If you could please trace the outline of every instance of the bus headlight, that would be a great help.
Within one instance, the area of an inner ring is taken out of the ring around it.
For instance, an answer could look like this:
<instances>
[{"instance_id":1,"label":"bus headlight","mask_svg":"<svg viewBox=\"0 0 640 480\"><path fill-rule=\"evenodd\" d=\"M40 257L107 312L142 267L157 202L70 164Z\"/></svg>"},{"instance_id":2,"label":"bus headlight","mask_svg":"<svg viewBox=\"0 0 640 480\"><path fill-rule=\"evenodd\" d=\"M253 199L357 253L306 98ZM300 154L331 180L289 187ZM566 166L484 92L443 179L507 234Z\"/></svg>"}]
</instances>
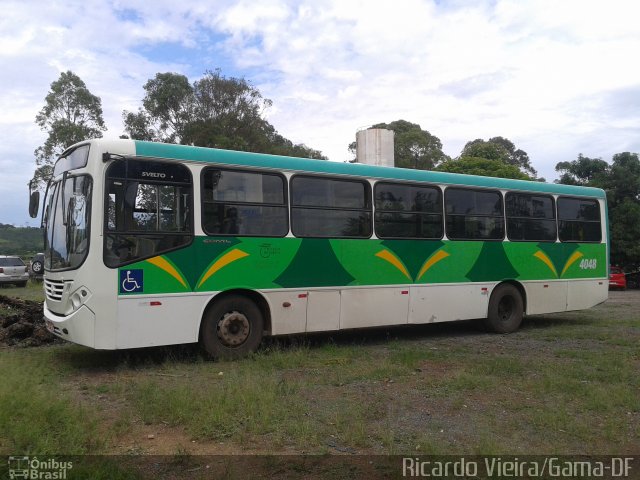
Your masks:
<instances>
[{"instance_id":1,"label":"bus headlight","mask_svg":"<svg viewBox=\"0 0 640 480\"><path fill-rule=\"evenodd\" d=\"M77 289L70 295L69 299L72 307L72 311L75 311L89 299L91 295L91 293L87 287L83 286Z\"/></svg>"}]
</instances>

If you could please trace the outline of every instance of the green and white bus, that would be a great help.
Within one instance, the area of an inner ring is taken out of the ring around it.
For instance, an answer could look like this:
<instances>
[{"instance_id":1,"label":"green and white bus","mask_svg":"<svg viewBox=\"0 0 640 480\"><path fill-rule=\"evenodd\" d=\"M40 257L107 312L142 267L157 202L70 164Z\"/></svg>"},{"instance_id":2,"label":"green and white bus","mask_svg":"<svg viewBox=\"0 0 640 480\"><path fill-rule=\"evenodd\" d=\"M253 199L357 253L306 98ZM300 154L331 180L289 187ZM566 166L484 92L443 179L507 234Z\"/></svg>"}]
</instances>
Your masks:
<instances>
[{"instance_id":1,"label":"green and white bus","mask_svg":"<svg viewBox=\"0 0 640 480\"><path fill-rule=\"evenodd\" d=\"M243 355L256 349L264 336L483 318L489 330L505 333L517 330L524 314L539 314L589 308L608 299L607 210L605 192L592 188L295 158L129 140L92 140L71 146L57 161L45 200L45 318L50 331L67 340L98 349L121 349L198 342L214 357ZM39 202L32 197L32 215Z\"/></svg>"}]
</instances>

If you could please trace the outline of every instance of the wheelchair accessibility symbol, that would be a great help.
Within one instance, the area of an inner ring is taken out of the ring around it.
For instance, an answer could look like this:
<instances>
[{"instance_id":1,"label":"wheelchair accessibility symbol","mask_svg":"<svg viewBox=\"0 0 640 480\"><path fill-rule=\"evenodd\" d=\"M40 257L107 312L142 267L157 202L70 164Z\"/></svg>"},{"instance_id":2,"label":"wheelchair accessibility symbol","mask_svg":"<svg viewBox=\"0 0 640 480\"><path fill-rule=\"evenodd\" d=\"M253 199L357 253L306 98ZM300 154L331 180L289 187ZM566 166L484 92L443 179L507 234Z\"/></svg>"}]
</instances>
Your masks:
<instances>
[{"instance_id":1,"label":"wheelchair accessibility symbol","mask_svg":"<svg viewBox=\"0 0 640 480\"><path fill-rule=\"evenodd\" d=\"M143 292L143 270L139 269L134 269L130 270L120 270L120 293L128 293Z\"/></svg>"}]
</instances>

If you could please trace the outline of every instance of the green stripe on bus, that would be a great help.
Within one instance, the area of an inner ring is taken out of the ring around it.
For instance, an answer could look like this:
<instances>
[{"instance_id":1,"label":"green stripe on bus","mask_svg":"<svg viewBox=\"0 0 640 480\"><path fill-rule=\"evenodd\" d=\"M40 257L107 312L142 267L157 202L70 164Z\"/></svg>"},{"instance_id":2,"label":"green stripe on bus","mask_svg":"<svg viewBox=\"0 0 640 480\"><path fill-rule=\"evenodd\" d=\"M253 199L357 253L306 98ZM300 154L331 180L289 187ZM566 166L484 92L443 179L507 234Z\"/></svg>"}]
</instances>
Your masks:
<instances>
[{"instance_id":1,"label":"green stripe on bus","mask_svg":"<svg viewBox=\"0 0 640 480\"><path fill-rule=\"evenodd\" d=\"M288 238L212 237L200 236L188 247L156 257L125 266L120 270L139 269L145 271L144 290L134 294L180 293L190 291L221 291L238 288L259 289L334 287L483 282L496 282L504 280L531 281L607 278L607 244L586 243L439 241L356 239L310 239Z\"/></svg>"}]
</instances>

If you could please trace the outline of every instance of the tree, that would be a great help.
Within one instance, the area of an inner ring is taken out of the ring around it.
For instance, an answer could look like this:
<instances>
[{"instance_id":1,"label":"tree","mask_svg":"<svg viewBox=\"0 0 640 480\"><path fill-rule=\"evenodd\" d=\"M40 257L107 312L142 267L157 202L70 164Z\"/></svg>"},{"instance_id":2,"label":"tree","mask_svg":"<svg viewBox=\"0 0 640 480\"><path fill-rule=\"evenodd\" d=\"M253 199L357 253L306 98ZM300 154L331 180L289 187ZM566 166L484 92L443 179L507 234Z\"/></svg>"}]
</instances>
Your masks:
<instances>
[{"instance_id":1,"label":"tree","mask_svg":"<svg viewBox=\"0 0 640 480\"><path fill-rule=\"evenodd\" d=\"M390 123L380 123L372 126L371 129L386 129L394 131L394 154L396 167L426 170L431 170L441 162L449 158L442 152L442 144L439 138L432 135L427 131L421 129L420 125L409 122L405 120L398 120ZM348 146L349 151L355 156L356 150L356 143L354 142Z\"/></svg>"},{"instance_id":2,"label":"tree","mask_svg":"<svg viewBox=\"0 0 640 480\"><path fill-rule=\"evenodd\" d=\"M596 186L599 186L607 191L609 205L618 206L628 199L640 204L640 160L637 153L624 152L616 154L613 157L611 166L606 175L597 178Z\"/></svg>"},{"instance_id":3,"label":"tree","mask_svg":"<svg viewBox=\"0 0 640 480\"><path fill-rule=\"evenodd\" d=\"M150 115L140 108L137 113L125 111L123 113L123 120L127 134L122 135L119 137L124 139L131 138L138 140L149 141L162 141L162 137L159 133L158 129L154 127L153 120Z\"/></svg>"},{"instance_id":4,"label":"tree","mask_svg":"<svg viewBox=\"0 0 640 480\"><path fill-rule=\"evenodd\" d=\"M613 155L611 166L602 159L586 157L580 154L577 160L560 162L556 165L556 170L562 174L556 182L564 184L581 185L601 188L606 190L610 224L610 246L611 262L631 270L640 266L640 194L640 161L637 153L624 152Z\"/></svg>"},{"instance_id":5,"label":"tree","mask_svg":"<svg viewBox=\"0 0 640 480\"><path fill-rule=\"evenodd\" d=\"M44 239L42 234L42 230L38 227L15 227L12 225L0 223L0 243L2 246L2 254L11 255L19 255L24 258L29 257L38 252L43 251L43 243Z\"/></svg>"},{"instance_id":6,"label":"tree","mask_svg":"<svg viewBox=\"0 0 640 480\"><path fill-rule=\"evenodd\" d=\"M271 100L263 98L259 91L245 80L236 78L227 78L221 75L219 71L209 72L200 80L194 83L194 119L187 126L185 133L184 143L192 143L202 146L223 148L247 151L264 151L269 143L270 124L263 117L264 111L272 105Z\"/></svg>"},{"instance_id":7,"label":"tree","mask_svg":"<svg viewBox=\"0 0 640 480\"><path fill-rule=\"evenodd\" d=\"M102 137L102 132L106 130L104 122L100 98L92 94L81 79L71 71L61 73L60 78L51 84L51 88L45 99L45 104L41 111L36 115L36 124L48 134L44 144L36 149L34 153L37 167L33 178L39 187L48 181L51 176L55 159L63 152L66 147L83 140Z\"/></svg>"},{"instance_id":8,"label":"tree","mask_svg":"<svg viewBox=\"0 0 640 480\"><path fill-rule=\"evenodd\" d=\"M459 157L468 157L483 158L489 160L500 161L506 164L508 157L508 152L502 145L495 143L485 141L481 139L477 139L466 143Z\"/></svg>"},{"instance_id":9,"label":"tree","mask_svg":"<svg viewBox=\"0 0 640 480\"><path fill-rule=\"evenodd\" d=\"M323 160L327 160L327 157L323 155L321 151L310 148L303 144L295 144L279 134L271 127L274 130L266 135L270 141L269 153L274 155L291 156Z\"/></svg>"},{"instance_id":10,"label":"tree","mask_svg":"<svg viewBox=\"0 0 640 480\"><path fill-rule=\"evenodd\" d=\"M529 179L536 179L537 175L537 171L532 167L528 154L524 151L516 148L514 144L509 140L503 137L497 136L486 141L482 139L478 139L468 142L462 150L460 157L475 157L484 158L492 160L500 160L507 164L515 166L528 176Z\"/></svg>"},{"instance_id":11,"label":"tree","mask_svg":"<svg viewBox=\"0 0 640 480\"><path fill-rule=\"evenodd\" d=\"M609 208L610 212L610 234L611 244L610 248L611 262L614 265L625 266L629 270L640 267L640 203L630 198L625 198L621 203Z\"/></svg>"},{"instance_id":12,"label":"tree","mask_svg":"<svg viewBox=\"0 0 640 480\"><path fill-rule=\"evenodd\" d=\"M607 162L599 158L590 158L579 154L577 160L571 161L559 162L554 169L562 175L555 182L570 185L588 185L600 178L607 173L609 166Z\"/></svg>"},{"instance_id":13,"label":"tree","mask_svg":"<svg viewBox=\"0 0 640 480\"><path fill-rule=\"evenodd\" d=\"M193 111L193 100L194 91L186 76L172 73L158 73L154 79L150 79L144 86L146 93L143 103L144 108L148 114L141 117L140 121L144 118L154 118L157 122L157 136L168 142L179 142L184 135L184 128Z\"/></svg>"},{"instance_id":14,"label":"tree","mask_svg":"<svg viewBox=\"0 0 640 480\"><path fill-rule=\"evenodd\" d=\"M624 152L613 155L611 166L600 175L596 175L590 184L605 189L607 194L610 222L610 236L611 242L610 251L612 263L623 266L630 270L640 267L640 161L637 153Z\"/></svg>"},{"instance_id":15,"label":"tree","mask_svg":"<svg viewBox=\"0 0 640 480\"><path fill-rule=\"evenodd\" d=\"M499 159L491 159L479 157L462 156L456 159L446 160L435 169L446 172L466 174L515 179L530 180L531 178L514 165L510 165Z\"/></svg>"},{"instance_id":16,"label":"tree","mask_svg":"<svg viewBox=\"0 0 640 480\"><path fill-rule=\"evenodd\" d=\"M516 149L514 144L509 140L503 137L494 137L486 141L480 138L466 143L459 157L445 161L436 169L440 171L495 177L529 180L535 180L537 172L531 165L527 153L520 149Z\"/></svg>"},{"instance_id":17,"label":"tree","mask_svg":"<svg viewBox=\"0 0 640 480\"><path fill-rule=\"evenodd\" d=\"M204 77L191 85L184 75L173 73L159 73L144 85L145 93L141 108L136 113L125 111L123 117L126 132L131 138L227 149L326 159L320 152L301 145L297 145L280 135L264 117L264 111L272 105L271 100L263 98L260 92L243 78L227 78L218 70L205 72Z\"/></svg>"},{"instance_id":18,"label":"tree","mask_svg":"<svg viewBox=\"0 0 640 480\"><path fill-rule=\"evenodd\" d=\"M562 176L555 182L564 184L590 186L604 189L607 193L609 208L614 207L629 199L640 203L640 160L637 153L623 152L614 155L611 165L599 158L594 159L579 154L578 159L573 161L559 162L555 168Z\"/></svg>"}]
</instances>

